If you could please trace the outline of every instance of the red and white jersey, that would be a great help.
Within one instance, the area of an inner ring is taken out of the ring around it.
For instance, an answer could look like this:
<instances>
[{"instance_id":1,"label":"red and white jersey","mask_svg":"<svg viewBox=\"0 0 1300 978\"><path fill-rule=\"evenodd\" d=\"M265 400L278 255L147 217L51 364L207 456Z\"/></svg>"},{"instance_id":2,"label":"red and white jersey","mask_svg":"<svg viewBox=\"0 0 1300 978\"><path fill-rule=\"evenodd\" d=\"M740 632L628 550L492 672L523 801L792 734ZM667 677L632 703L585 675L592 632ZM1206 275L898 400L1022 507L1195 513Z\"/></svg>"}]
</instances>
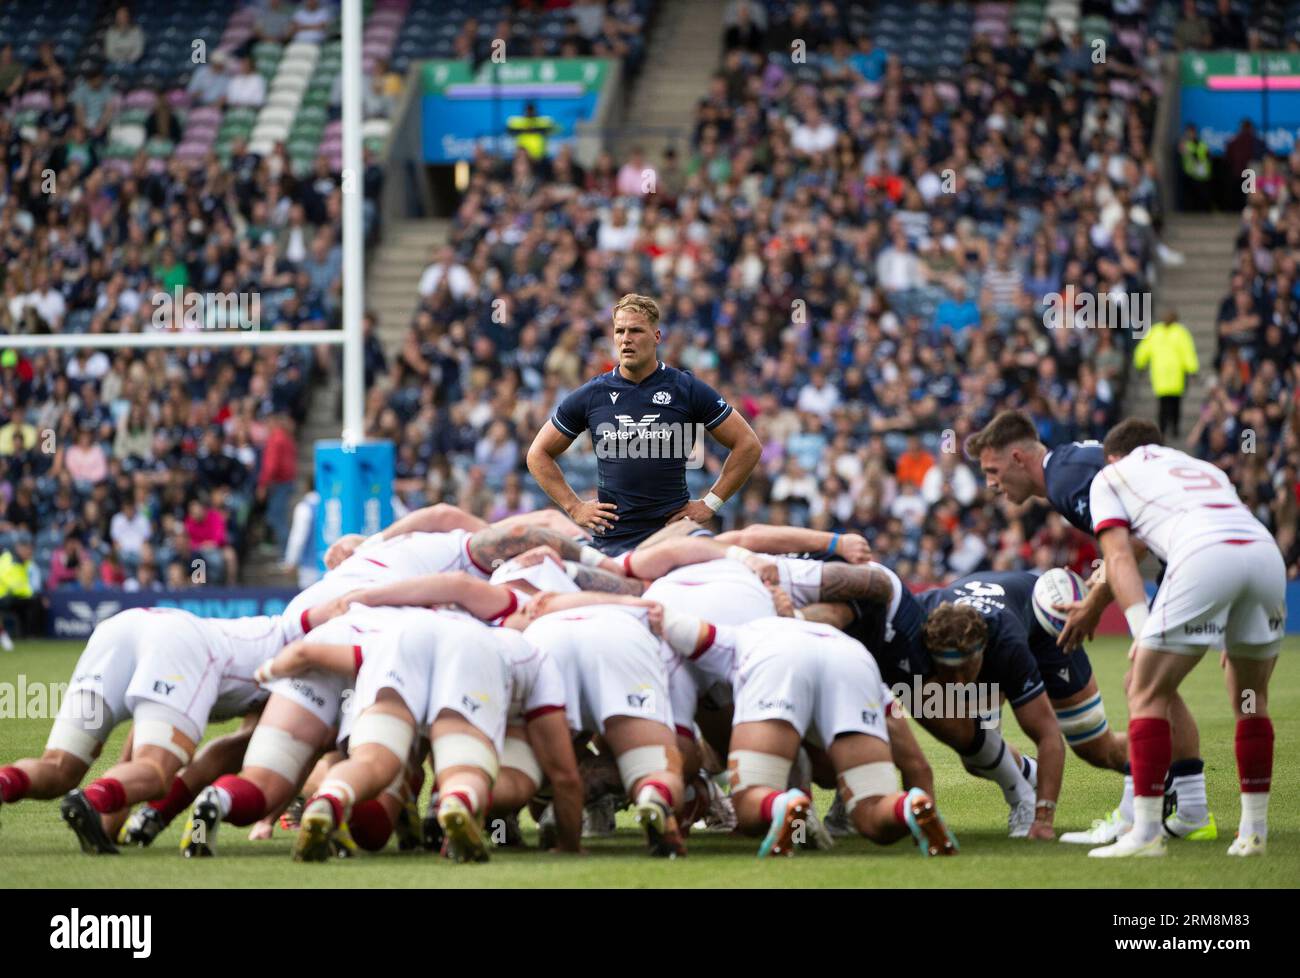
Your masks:
<instances>
[{"instance_id":1,"label":"red and white jersey","mask_svg":"<svg viewBox=\"0 0 1300 978\"><path fill-rule=\"evenodd\" d=\"M356 552L292 599L283 613L292 639L300 638L305 633L304 618L310 610L360 588L379 586L434 573L464 571L486 579L489 574L475 564L469 552L470 532L458 529L446 532L408 533L366 547Z\"/></svg>"},{"instance_id":2,"label":"red and white jersey","mask_svg":"<svg viewBox=\"0 0 1300 978\"><path fill-rule=\"evenodd\" d=\"M550 656L544 649L530 642L518 631L506 627L493 630L499 639L496 647L506 664L511 686L511 701L507 722L510 726L526 723L549 712L566 711L566 689L563 676Z\"/></svg>"},{"instance_id":3,"label":"red and white jersey","mask_svg":"<svg viewBox=\"0 0 1300 978\"><path fill-rule=\"evenodd\" d=\"M1270 534L1241 501L1236 490L1224 472L1212 464L1167 447L1142 445L1125 457L1104 467L1091 484L1090 505L1094 534L1115 526L1124 526L1157 557L1166 563L1180 552L1214 543L1263 540L1272 541Z\"/></svg>"},{"instance_id":4,"label":"red and white jersey","mask_svg":"<svg viewBox=\"0 0 1300 978\"><path fill-rule=\"evenodd\" d=\"M442 532L411 532L364 547L355 552L329 574L362 577L375 573L368 568L378 568L397 580L452 571L464 571L484 579L488 578L490 571L480 568L474 561L469 551L471 532L461 529Z\"/></svg>"},{"instance_id":5,"label":"red and white jersey","mask_svg":"<svg viewBox=\"0 0 1300 978\"><path fill-rule=\"evenodd\" d=\"M245 715L256 704L266 699L269 693L252 678L259 665L278 654L286 643L285 630L281 618L274 616L260 616L231 619L215 619L199 618L180 609L150 609L151 613L176 617L176 639L192 631L200 635L213 668L220 670L217 696L209 717L213 722Z\"/></svg>"},{"instance_id":6,"label":"red and white jersey","mask_svg":"<svg viewBox=\"0 0 1300 978\"><path fill-rule=\"evenodd\" d=\"M770 592L757 575L741 562L728 559L719 559L680 567L652 582L642 597L659 602L673 610L696 616L717 624L738 625L759 618L775 616L776 612Z\"/></svg>"}]
</instances>

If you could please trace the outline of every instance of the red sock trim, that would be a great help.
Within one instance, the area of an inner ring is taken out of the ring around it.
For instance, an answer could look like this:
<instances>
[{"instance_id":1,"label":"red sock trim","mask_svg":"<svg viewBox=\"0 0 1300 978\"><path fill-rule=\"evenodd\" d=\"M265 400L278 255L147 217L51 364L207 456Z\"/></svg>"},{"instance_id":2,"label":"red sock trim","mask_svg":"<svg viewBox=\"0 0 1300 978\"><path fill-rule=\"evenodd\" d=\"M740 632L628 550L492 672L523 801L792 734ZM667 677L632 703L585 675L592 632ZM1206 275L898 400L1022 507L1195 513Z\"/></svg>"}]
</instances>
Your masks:
<instances>
[{"instance_id":1,"label":"red sock trim","mask_svg":"<svg viewBox=\"0 0 1300 978\"><path fill-rule=\"evenodd\" d=\"M116 779L106 777L95 780L84 791L87 800L96 811L102 814L109 814L120 810L127 806L127 798L125 790L121 782Z\"/></svg>"},{"instance_id":2,"label":"red sock trim","mask_svg":"<svg viewBox=\"0 0 1300 978\"><path fill-rule=\"evenodd\" d=\"M336 826L344 822L343 802L331 795L319 794L310 798L308 805L318 800L322 800L328 803L332 809Z\"/></svg>"},{"instance_id":3,"label":"red sock trim","mask_svg":"<svg viewBox=\"0 0 1300 978\"><path fill-rule=\"evenodd\" d=\"M1274 751L1274 729L1269 717L1242 717L1237 720L1234 743L1241 793L1266 793L1270 791Z\"/></svg>"},{"instance_id":4,"label":"red sock trim","mask_svg":"<svg viewBox=\"0 0 1300 978\"><path fill-rule=\"evenodd\" d=\"M622 563L625 575L626 576L633 579L637 579L637 576L632 569L631 563L633 556L633 552L629 551L624 555Z\"/></svg>"},{"instance_id":5,"label":"red sock trim","mask_svg":"<svg viewBox=\"0 0 1300 978\"><path fill-rule=\"evenodd\" d=\"M906 798L906 794L899 794L896 799L894 806L894 818L900 824L906 824L905 806Z\"/></svg>"},{"instance_id":6,"label":"red sock trim","mask_svg":"<svg viewBox=\"0 0 1300 978\"><path fill-rule=\"evenodd\" d=\"M175 777L168 793L163 799L149 802L149 806L158 812L165 823L169 823L185 809L193 803L195 796L181 778Z\"/></svg>"},{"instance_id":7,"label":"red sock trim","mask_svg":"<svg viewBox=\"0 0 1300 978\"><path fill-rule=\"evenodd\" d=\"M304 636L312 630L311 625L309 620L310 608L303 610L300 616L300 627L304 634Z\"/></svg>"},{"instance_id":8,"label":"red sock trim","mask_svg":"<svg viewBox=\"0 0 1300 978\"><path fill-rule=\"evenodd\" d=\"M11 803L22 799L30 788L30 777L22 770L14 766L0 767L0 801Z\"/></svg>"},{"instance_id":9,"label":"red sock trim","mask_svg":"<svg viewBox=\"0 0 1300 978\"><path fill-rule=\"evenodd\" d=\"M1142 717L1130 720L1128 731L1130 759L1135 795L1141 797L1164 797L1166 779L1172 758L1171 728L1167 719L1161 718Z\"/></svg>"},{"instance_id":10,"label":"red sock trim","mask_svg":"<svg viewBox=\"0 0 1300 978\"><path fill-rule=\"evenodd\" d=\"M263 792L255 783L237 775L225 775L214 781L214 787L224 790L230 798L231 807L224 820L236 826L246 826L258 821L267 813L267 803Z\"/></svg>"},{"instance_id":11,"label":"red sock trim","mask_svg":"<svg viewBox=\"0 0 1300 978\"><path fill-rule=\"evenodd\" d=\"M393 824L379 799L371 799L354 805L349 822L349 828L353 838L360 848L373 852L382 851L392 834Z\"/></svg>"},{"instance_id":12,"label":"red sock trim","mask_svg":"<svg viewBox=\"0 0 1300 978\"><path fill-rule=\"evenodd\" d=\"M466 791L460 790L454 790L452 791L443 793L442 798L455 797L460 798L468 810L473 814L477 814L470 795Z\"/></svg>"},{"instance_id":13,"label":"red sock trim","mask_svg":"<svg viewBox=\"0 0 1300 978\"><path fill-rule=\"evenodd\" d=\"M673 794L666 784L657 780L647 780L642 784L642 788L651 787L658 791L671 810L674 806L674 799Z\"/></svg>"},{"instance_id":14,"label":"red sock trim","mask_svg":"<svg viewBox=\"0 0 1300 978\"><path fill-rule=\"evenodd\" d=\"M772 818L772 813L774 801L782 792L772 791L762 800L760 808L760 816L764 822L770 822Z\"/></svg>"}]
</instances>

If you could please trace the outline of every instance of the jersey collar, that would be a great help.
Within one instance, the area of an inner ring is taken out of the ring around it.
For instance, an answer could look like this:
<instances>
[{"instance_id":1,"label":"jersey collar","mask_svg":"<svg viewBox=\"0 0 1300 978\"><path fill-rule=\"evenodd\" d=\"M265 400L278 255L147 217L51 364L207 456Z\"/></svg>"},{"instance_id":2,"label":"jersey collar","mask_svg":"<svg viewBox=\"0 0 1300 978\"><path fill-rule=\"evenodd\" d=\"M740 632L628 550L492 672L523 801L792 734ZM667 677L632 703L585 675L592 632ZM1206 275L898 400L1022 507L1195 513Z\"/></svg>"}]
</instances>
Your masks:
<instances>
[{"instance_id":1,"label":"jersey collar","mask_svg":"<svg viewBox=\"0 0 1300 978\"><path fill-rule=\"evenodd\" d=\"M620 365L616 363L612 369L610 375L612 379L616 379L630 386L640 386L652 380L665 370L665 365L663 361L658 361L658 368L638 383L634 383L620 373Z\"/></svg>"}]
</instances>

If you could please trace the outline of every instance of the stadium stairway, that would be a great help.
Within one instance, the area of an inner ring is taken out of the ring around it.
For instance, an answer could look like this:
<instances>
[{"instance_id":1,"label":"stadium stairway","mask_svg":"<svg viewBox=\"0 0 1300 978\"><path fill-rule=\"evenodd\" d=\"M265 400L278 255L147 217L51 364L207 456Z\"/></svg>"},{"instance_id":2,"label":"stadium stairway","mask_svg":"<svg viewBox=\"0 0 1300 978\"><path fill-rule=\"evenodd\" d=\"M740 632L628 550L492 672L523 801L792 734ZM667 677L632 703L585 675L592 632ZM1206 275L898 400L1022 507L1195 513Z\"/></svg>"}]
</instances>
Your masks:
<instances>
[{"instance_id":1,"label":"stadium stairway","mask_svg":"<svg viewBox=\"0 0 1300 978\"><path fill-rule=\"evenodd\" d=\"M1213 385L1215 377L1213 361L1217 345L1216 322L1219 304L1227 296L1234 257L1234 243L1240 221L1236 214L1175 213L1165 224L1163 242L1184 255L1185 263L1179 266L1162 266L1153 311L1154 319L1159 322L1168 306L1176 308L1180 320L1193 335L1200 367L1198 375L1189 381L1182 405L1182 432L1184 436L1194 424L1205 396ZM1157 419L1157 407L1147 371L1137 371L1130 366L1126 411L1127 416Z\"/></svg>"},{"instance_id":2,"label":"stadium stairway","mask_svg":"<svg viewBox=\"0 0 1300 978\"><path fill-rule=\"evenodd\" d=\"M419 305L418 285L421 275L431 262L434 248L449 239L451 228L451 219L420 218L395 221L385 229L377 251L367 266L367 308L373 310L378 318L378 335L390 360L398 355L413 317Z\"/></svg>"},{"instance_id":3,"label":"stadium stairway","mask_svg":"<svg viewBox=\"0 0 1300 978\"><path fill-rule=\"evenodd\" d=\"M668 130L677 130L677 139L689 139L694 123L696 104L708 90L710 78L720 65L724 0L664 0L654 19L648 42L645 64L635 84L625 119L625 128L609 147L619 161L636 145L644 146L648 160L658 160L660 147L672 140Z\"/></svg>"}]
</instances>

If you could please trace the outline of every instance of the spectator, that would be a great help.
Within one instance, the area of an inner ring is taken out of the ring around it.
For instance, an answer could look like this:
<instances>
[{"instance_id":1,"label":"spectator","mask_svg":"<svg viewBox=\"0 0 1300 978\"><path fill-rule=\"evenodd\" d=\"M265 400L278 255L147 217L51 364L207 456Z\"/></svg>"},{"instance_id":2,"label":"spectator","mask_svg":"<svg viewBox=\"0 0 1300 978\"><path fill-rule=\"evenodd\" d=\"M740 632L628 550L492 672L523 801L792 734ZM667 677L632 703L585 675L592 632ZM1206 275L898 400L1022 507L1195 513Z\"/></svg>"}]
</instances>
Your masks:
<instances>
[{"instance_id":1,"label":"spectator","mask_svg":"<svg viewBox=\"0 0 1300 978\"><path fill-rule=\"evenodd\" d=\"M7 651L13 651L13 643L8 626L10 617L16 622L16 630L21 637L32 637L40 634L41 605L37 595L41 589L40 572L33 559L32 538L25 532L15 538L12 548L0 553L0 647Z\"/></svg>"},{"instance_id":2,"label":"spectator","mask_svg":"<svg viewBox=\"0 0 1300 978\"><path fill-rule=\"evenodd\" d=\"M228 579L237 579L238 559L228 537L226 516L217 507L211 506L202 498L196 498L189 503L184 523L184 530L190 549L199 552L208 564L216 563L222 572L212 576Z\"/></svg>"},{"instance_id":3,"label":"spectator","mask_svg":"<svg viewBox=\"0 0 1300 978\"><path fill-rule=\"evenodd\" d=\"M907 487L919 489L926 475L935 463L934 456L922 447L918 435L909 435L907 441L907 449L899 456L896 471L896 476L900 491Z\"/></svg>"},{"instance_id":4,"label":"spectator","mask_svg":"<svg viewBox=\"0 0 1300 978\"><path fill-rule=\"evenodd\" d=\"M286 545L289 533L290 505L297 482L297 448L295 440L293 419L282 413L270 417L269 430L263 454L263 462L257 485L257 498L266 505L266 519L273 544L278 550Z\"/></svg>"},{"instance_id":5,"label":"spectator","mask_svg":"<svg viewBox=\"0 0 1300 978\"><path fill-rule=\"evenodd\" d=\"M153 529L151 521L145 513L137 509L135 499L129 496L123 501L122 509L113 516L110 522L110 538L117 551L129 558L138 558L144 546L153 537Z\"/></svg>"},{"instance_id":6,"label":"spectator","mask_svg":"<svg viewBox=\"0 0 1300 978\"><path fill-rule=\"evenodd\" d=\"M326 39L334 18L332 12L321 4L319 0L304 0L303 5L297 9L293 15L294 40L315 44L322 44Z\"/></svg>"},{"instance_id":7,"label":"spectator","mask_svg":"<svg viewBox=\"0 0 1300 978\"><path fill-rule=\"evenodd\" d=\"M210 63L200 64L195 70L187 86L188 92L200 106L220 105L224 100L232 77L228 70L229 56L225 50L218 49L212 53Z\"/></svg>"},{"instance_id":8,"label":"spectator","mask_svg":"<svg viewBox=\"0 0 1300 978\"><path fill-rule=\"evenodd\" d=\"M1210 23L1198 12L1196 0L1183 0L1182 11L1174 31L1175 46L1179 50L1203 50L1209 48L1213 42Z\"/></svg>"},{"instance_id":9,"label":"spectator","mask_svg":"<svg viewBox=\"0 0 1300 978\"><path fill-rule=\"evenodd\" d=\"M68 474L81 491L86 491L92 486L103 481L108 473L108 460L101 444L96 440L94 430L83 425L77 434L76 443L62 451L62 463ZM59 461L56 457L55 469L59 469Z\"/></svg>"},{"instance_id":10,"label":"spectator","mask_svg":"<svg viewBox=\"0 0 1300 978\"><path fill-rule=\"evenodd\" d=\"M144 51L144 35L140 26L131 22L129 8L124 5L116 9L113 23L105 32L103 42L104 56L110 64L117 65L133 64L140 59Z\"/></svg>"},{"instance_id":11,"label":"spectator","mask_svg":"<svg viewBox=\"0 0 1300 978\"><path fill-rule=\"evenodd\" d=\"M227 106L259 109L264 103L266 98L266 80L253 66L250 58L242 57L233 62L233 71L225 91L225 99Z\"/></svg>"},{"instance_id":12,"label":"spectator","mask_svg":"<svg viewBox=\"0 0 1300 978\"><path fill-rule=\"evenodd\" d=\"M1180 435L1181 417L1181 401L1186 388L1186 377L1198 373L1199 367L1192 335L1177 319L1177 311L1171 308L1167 311L1163 320L1153 325L1135 348L1134 365L1138 370L1149 369L1152 389L1159 403L1159 422L1162 434L1167 438Z\"/></svg>"}]
</instances>

